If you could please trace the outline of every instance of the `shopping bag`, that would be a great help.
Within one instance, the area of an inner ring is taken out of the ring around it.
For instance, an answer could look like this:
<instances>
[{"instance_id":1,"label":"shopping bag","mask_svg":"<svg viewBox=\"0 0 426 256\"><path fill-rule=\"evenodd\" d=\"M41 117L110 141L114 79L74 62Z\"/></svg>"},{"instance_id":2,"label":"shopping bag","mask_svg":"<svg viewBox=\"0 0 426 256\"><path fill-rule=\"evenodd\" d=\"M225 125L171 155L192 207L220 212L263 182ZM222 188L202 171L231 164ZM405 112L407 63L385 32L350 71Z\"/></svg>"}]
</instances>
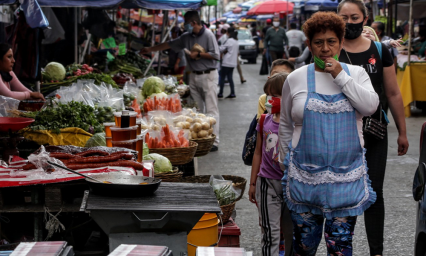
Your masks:
<instances>
[{"instance_id":1,"label":"shopping bag","mask_svg":"<svg viewBox=\"0 0 426 256\"><path fill-rule=\"evenodd\" d=\"M268 75L269 73L269 68L267 60L265 53L262 58L262 62L259 74L262 75Z\"/></svg>"},{"instance_id":2,"label":"shopping bag","mask_svg":"<svg viewBox=\"0 0 426 256\"><path fill-rule=\"evenodd\" d=\"M46 28L49 26L49 22L45 16L37 1L35 0L27 0L23 1L22 0L20 1L21 5L20 8L22 9L25 15L26 21L28 25L32 28Z\"/></svg>"}]
</instances>

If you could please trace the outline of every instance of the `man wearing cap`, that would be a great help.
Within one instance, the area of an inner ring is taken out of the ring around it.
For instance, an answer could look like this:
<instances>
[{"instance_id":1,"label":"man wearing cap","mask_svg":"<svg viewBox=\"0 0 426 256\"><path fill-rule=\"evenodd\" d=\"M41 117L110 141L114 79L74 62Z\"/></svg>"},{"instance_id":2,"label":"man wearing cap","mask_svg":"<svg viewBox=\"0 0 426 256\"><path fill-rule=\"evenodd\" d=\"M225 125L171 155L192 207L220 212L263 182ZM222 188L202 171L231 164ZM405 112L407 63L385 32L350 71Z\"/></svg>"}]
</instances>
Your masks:
<instances>
[{"instance_id":1,"label":"man wearing cap","mask_svg":"<svg viewBox=\"0 0 426 256\"><path fill-rule=\"evenodd\" d=\"M154 46L141 49L141 54L146 54L155 51L162 51L170 48L177 52L184 49L188 49L191 53L187 55L187 66L191 72L190 74L189 85L192 98L197 102L199 109L203 112L211 115L215 118L217 122L214 128L214 133L217 138L211 151L217 151L219 142L219 118L218 101L216 92L218 81L217 62L220 58L219 53L219 48L214 35L210 30L206 29L202 26L200 17L197 11L189 11L184 15L186 32L176 39ZM206 51L192 50L195 43L199 45Z\"/></svg>"},{"instance_id":2,"label":"man wearing cap","mask_svg":"<svg viewBox=\"0 0 426 256\"><path fill-rule=\"evenodd\" d=\"M280 20L278 16L274 16L272 24L273 24L273 27L267 30L266 35L264 41L265 46L264 55L266 52L266 48L268 48L271 59L272 62L283 57L284 53L284 41L286 46L287 44L288 46L288 39L286 35L286 31L281 27L280 26Z\"/></svg>"}]
</instances>

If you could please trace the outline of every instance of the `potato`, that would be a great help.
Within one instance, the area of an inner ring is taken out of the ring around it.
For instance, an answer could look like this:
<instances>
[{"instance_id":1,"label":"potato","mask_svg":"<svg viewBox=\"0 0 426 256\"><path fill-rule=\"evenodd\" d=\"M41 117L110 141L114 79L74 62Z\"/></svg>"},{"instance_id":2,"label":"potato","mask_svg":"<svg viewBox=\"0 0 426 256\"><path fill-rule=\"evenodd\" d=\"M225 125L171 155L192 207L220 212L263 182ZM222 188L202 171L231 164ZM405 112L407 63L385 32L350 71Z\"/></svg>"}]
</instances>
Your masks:
<instances>
[{"instance_id":1,"label":"potato","mask_svg":"<svg viewBox=\"0 0 426 256\"><path fill-rule=\"evenodd\" d=\"M213 128L210 128L208 131L209 136L210 135L213 134Z\"/></svg>"},{"instance_id":2,"label":"potato","mask_svg":"<svg viewBox=\"0 0 426 256\"><path fill-rule=\"evenodd\" d=\"M152 130L157 131L159 131L161 128L162 127L156 124L155 123L152 127Z\"/></svg>"},{"instance_id":3,"label":"potato","mask_svg":"<svg viewBox=\"0 0 426 256\"><path fill-rule=\"evenodd\" d=\"M200 123L201 124L202 123L202 119L198 118L195 118L194 121L196 123Z\"/></svg>"},{"instance_id":4,"label":"potato","mask_svg":"<svg viewBox=\"0 0 426 256\"><path fill-rule=\"evenodd\" d=\"M202 130L202 127L200 123L195 123L192 128L193 131L197 133Z\"/></svg>"},{"instance_id":5,"label":"potato","mask_svg":"<svg viewBox=\"0 0 426 256\"><path fill-rule=\"evenodd\" d=\"M182 128L187 129L189 129L191 125L189 122L182 122Z\"/></svg>"},{"instance_id":6,"label":"potato","mask_svg":"<svg viewBox=\"0 0 426 256\"><path fill-rule=\"evenodd\" d=\"M141 126L142 131L143 130L150 129L151 127L151 126L143 124Z\"/></svg>"},{"instance_id":7,"label":"potato","mask_svg":"<svg viewBox=\"0 0 426 256\"><path fill-rule=\"evenodd\" d=\"M192 117L196 117L197 114L195 113L190 113L191 118Z\"/></svg>"},{"instance_id":8,"label":"potato","mask_svg":"<svg viewBox=\"0 0 426 256\"><path fill-rule=\"evenodd\" d=\"M216 119L212 117L210 117L209 120L211 126L215 125L216 123Z\"/></svg>"},{"instance_id":9,"label":"potato","mask_svg":"<svg viewBox=\"0 0 426 256\"><path fill-rule=\"evenodd\" d=\"M199 113L198 115L197 113L197 117L207 117L203 114Z\"/></svg>"},{"instance_id":10,"label":"potato","mask_svg":"<svg viewBox=\"0 0 426 256\"><path fill-rule=\"evenodd\" d=\"M199 138L204 138L208 136L208 131L202 130L199 132L197 133L199 134L197 134Z\"/></svg>"},{"instance_id":11,"label":"potato","mask_svg":"<svg viewBox=\"0 0 426 256\"><path fill-rule=\"evenodd\" d=\"M184 122L177 122L175 125L175 127L182 128L184 128Z\"/></svg>"},{"instance_id":12,"label":"potato","mask_svg":"<svg viewBox=\"0 0 426 256\"><path fill-rule=\"evenodd\" d=\"M210 124L206 122L203 122L201 125L203 130L209 130L210 128Z\"/></svg>"},{"instance_id":13,"label":"potato","mask_svg":"<svg viewBox=\"0 0 426 256\"><path fill-rule=\"evenodd\" d=\"M192 139L197 139L198 137L197 133L193 131L191 134Z\"/></svg>"},{"instance_id":14,"label":"potato","mask_svg":"<svg viewBox=\"0 0 426 256\"><path fill-rule=\"evenodd\" d=\"M186 122L192 123L193 121L194 120L190 117L186 117Z\"/></svg>"}]
</instances>

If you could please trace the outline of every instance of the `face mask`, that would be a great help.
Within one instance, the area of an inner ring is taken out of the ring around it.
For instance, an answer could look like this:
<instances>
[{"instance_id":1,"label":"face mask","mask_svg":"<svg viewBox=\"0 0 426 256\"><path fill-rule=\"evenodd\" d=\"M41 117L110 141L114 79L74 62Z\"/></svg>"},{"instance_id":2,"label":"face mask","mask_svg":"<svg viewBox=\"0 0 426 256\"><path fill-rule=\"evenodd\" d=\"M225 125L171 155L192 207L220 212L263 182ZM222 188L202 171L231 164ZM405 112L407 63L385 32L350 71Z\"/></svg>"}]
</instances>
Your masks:
<instances>
[{"instance_id":1,"label":"face mask","mask_svg":"<svg viewBox=\"0 0 426 256\"><path fill-rule=\"evenodd\" d=\"M281 105L281 99L277 97L269 96L267 96L267 101L265 105L267 112L271 114L280 113Z\"/></svg>"},{"instance_id":2,"label":"face mask","mask_svg":"<svg viewBox=\"0 0 426 256\"><path fill-rule=\"evenodd\" d=\"M189 33L191 34L193 31L193 26L189 23L188 23L184 25L185 30Z\"/></svg>"},{"instance_id":3,"label":"face mask","mask_svg":"<svg viewBox=\"0 0 426 256\"><path fill-rule=\"evenodd\" d=\"M325 68L325 61L324 61L316 56L314 56L314 61L315 63L319 68L324 70ZM338 61L338 55L336 54L333 58Z\"/></svg>"},{"instance_id":4,"label":"face mask","mask_svg":"<svg viewBox=\"0 0 426 256\"><path fill-rule=\"evenodd\" d=\"M361 23L346 23L345 36L346 39L350 39L349 40L358 38L362 33L363 29L363 22L359 22Z\"/></svg>"},{"instance_id":5,"label":"face mask","mask_svg":"<svg viewBox=\"0 0 426 256\"><path fill-rule=\"evenodd\" d=\"M277 22L273 22L273 26L275 27L279 27L279 24L281 23Z\"/></svg>"}]
</instances>

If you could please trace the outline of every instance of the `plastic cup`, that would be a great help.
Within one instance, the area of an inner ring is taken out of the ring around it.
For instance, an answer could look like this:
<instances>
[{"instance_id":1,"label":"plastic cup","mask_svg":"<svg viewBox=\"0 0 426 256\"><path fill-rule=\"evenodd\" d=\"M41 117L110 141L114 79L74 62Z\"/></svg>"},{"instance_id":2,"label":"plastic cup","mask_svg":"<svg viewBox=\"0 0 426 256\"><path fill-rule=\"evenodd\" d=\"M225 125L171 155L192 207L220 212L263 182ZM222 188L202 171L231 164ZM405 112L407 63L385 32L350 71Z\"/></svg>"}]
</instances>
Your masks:
<instances>
[{"instance_id":1,"label":"plastic cup","mask_svg":"<svg viewBox=\"0 0 426 256\"><path fill-rule=\"evenodd\" d=\"M115 126L115 123L113 122L106 122L108 123L103 123L105 130L106 137L112 137L110 127Z\"/></svg>"},{"instance_id":2,"label":"plastic cup","mask_svg":"<svg viewBox=\"0 0 426 256\"><path fill-rule=\"evenodd\" d=\"M136 150L138 151L138 162L142 162L143 154L143 137L140 135L138 135L137 138Z\"/></svg>"},{"instance_id":3,"label":"plastic cup","mask_svg":"<svg viewBox=\"0 0 426 256\"><path fill-rule=\"evenodd\" d=\"M129 113L130 117L130 121L129 126L135 126L136 124L136 120L137 112L131 111ZM117 127L121 127L121 118L122 112L114 112L115 122L115 123Z\"/></svg>"},{"instance_id":4,"label":"plastic cup","mask_svg":"<svg viewBox=\"0 0 426 256\"><path fill-rule=\"evenodd\" d=\"M115 127L110 127L110 128L112 135L112 141L123 141L137 139L137 129L138 127L136 125L131 127L126 128L122 128L114 126Z\"/></svg>"},{"instance_id":5,"label":"plastic cup","mask_svg":"<svg viewBox=\"0 0 426 256\"><path fill-rule=\"evenodd\" d=\"M137 134L138 135L142 134L141 133L141 129L142 119L137 119L136 122L137 127L138 125Z\"/></svg>"},{"instance_id":6,"label":"plastic cup","mask_svg":"<svg viewBox=\"0 0 426 256\"><path fill-rule=\"evenodd\" d=\"M112 138L110 137L106 137L106 143L107 147L112 147Z\"/></svg>"},{"instance_id":7,"label":"plastic cup","mask_svg":"<svg viewBox=\"0 0 426 256\"><path fill-rule=\"evenodd\" d=\"M132 139L134 140L115 141L112 141L112 147L118 147L130 149L135 150L137 150L137 139Z\"/></svg>"}]
</instances>

